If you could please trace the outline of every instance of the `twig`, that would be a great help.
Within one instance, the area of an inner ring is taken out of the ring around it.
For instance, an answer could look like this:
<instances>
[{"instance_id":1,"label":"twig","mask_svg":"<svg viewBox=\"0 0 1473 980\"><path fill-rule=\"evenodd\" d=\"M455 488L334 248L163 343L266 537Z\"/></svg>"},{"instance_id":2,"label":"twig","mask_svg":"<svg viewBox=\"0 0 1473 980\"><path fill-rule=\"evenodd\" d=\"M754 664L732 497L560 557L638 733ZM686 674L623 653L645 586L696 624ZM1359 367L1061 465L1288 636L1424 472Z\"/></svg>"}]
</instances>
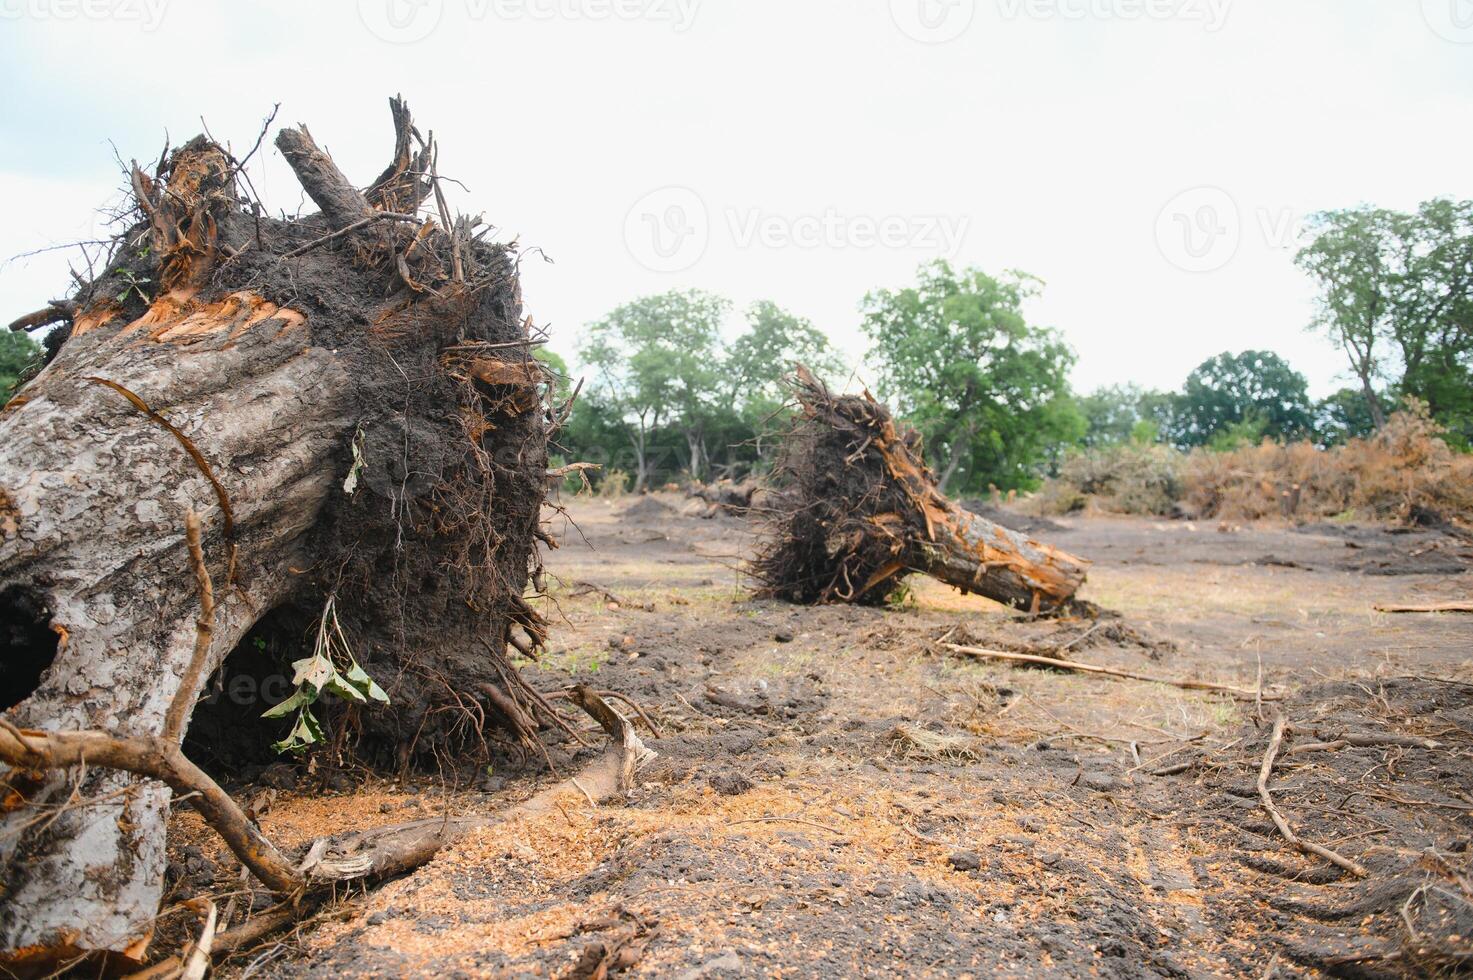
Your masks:
<instances>
[{"instance_id":1,"label":"twig","mask_svg":"<svg viewBox=\"0 0 1473 980\"><path fill-rule=\"evenodd\" d=\"M1174 679L1119 670L1083 663L1033 655L990 650L947 643L941 643L942 647L974 658L1029 663L1063 670L1103 675L1173 686L1184 689L1225 693L1241 699L1252 700L1273 700L1276 696L1264 695L1259 691L1205 682Z\"/></svg>"},{"instance_id":2,"label":"twig","mask_svg":"<svg viewBox=\"0 0 1473 980\"><path fill-rule=\"evenodd\" d=\"M1369 873L1363 866L1325 847L1299 838L1289 826L1286 820L1275 804L1268 786L1275 760L1280 749L1287 724L1284 714L1280 713L1276 717L1269 744L1258 777L1257 788L1261 803L1281 834L1290 844L1304 852L1316 855L1359 877L1368 877Z\"/></svg>"},{"instance_id":3,"label":"twig","mask_svg":"<svg viewBox=\"0 0 1473 980\"><path fill-rule=\"evenodd\" d=\"M293 893L303 882L273 844L258 831L235 802L217 783L184 756L177 742L159 737L118 738L101 731L48 732L17 729L8 723L0 727L0 760L15 768L37 770L62 769L85 764L103 766L162 781L181 794L195 794L190 801L236 856L267 886L280 893Z\"/></svg>"},{"instance_id":4,"label":"twig","mask_svg":"<svg viewBox=\"0 0 1473 980\"><path fill-rule=\"evenodd\" d=\"M206 908L199 938L192 946L185 958L180 980L203 980L209 970L212 945L215 937L217 917L217 908L213 901L203 900Z\"/></svg>"},{"instance_id":5,"label":"twig","mask_svg":"<svg viewBox=\"0 0 1473 980\"><path fill-rule=\"evenodd\" d=\"M201 600L201 612L196 624L196 636L191 660L167 711L163 737L167 740L178 742L181 738L196 694L203 681L210 648L215 617L215 606L212 582L203 556L199 515L192 511L186 517L186 541Z\"/></svg>"},{"instance_id":6,"label":"twig","mask_svg":"<svg viewBox=\"0 0 1473 980\"><path fill-rule=\"evenodd\" d=\"M728 827L754 823L762 823L785 822L808 826L826 831L837 836L844 837L848 835L838 829L819 823L801 818L781 816L766 816L757 818L750 818L727 822Z\"/></svg>"},{"instance_id":7,"label":"twig","mask_svg":"<svg viewBox=\"0 0 1473 980\"><path fill-rule=\"evenodd\" d=\"M297 257L345 236L359 229L382 220L418 222L418 216L393 212L375 212L375 213L281 255L284 260Z\"/></svg>"},{"instance_id":8,"label":"twig","mask_svg":"<svg viewBox=\"0 0 1473 980\"><path fill-rule=\"evenodd\" d=\"M1473 603L1465 602L1449 602L1445 603L1394 605L1375 605L1375 610L1379 612L1396 614L1405 613L1473 613Z\"/></svg>"}]
</instances>

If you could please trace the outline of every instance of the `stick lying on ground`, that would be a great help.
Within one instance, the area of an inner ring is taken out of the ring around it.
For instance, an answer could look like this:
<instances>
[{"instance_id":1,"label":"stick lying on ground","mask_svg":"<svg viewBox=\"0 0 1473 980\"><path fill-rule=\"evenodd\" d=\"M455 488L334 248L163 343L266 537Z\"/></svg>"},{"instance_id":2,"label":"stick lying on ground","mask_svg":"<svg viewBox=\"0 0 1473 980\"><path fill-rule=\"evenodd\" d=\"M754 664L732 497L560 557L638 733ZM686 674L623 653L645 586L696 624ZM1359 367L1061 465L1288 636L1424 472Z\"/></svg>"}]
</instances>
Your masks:
<instances>
[{"instance_id":1,"label":"stick lying on ground","mask_svg":"<svg viewBox=\"0 0 1473 980\"><path fill-rule=\"evenodd\" d=\"M1396 614L1405 613L1473 613L1473 602L1449 602L1445 603L1393 605L1375 605L1375 610L1379 612Z\"/></svg>"},{"instance_id":2,"label":"stick lying on ground","mask_svg":"<svg viewBox=\"0 0 1473 980\"><path fill-rule=\"evenodd\" d=\"M1024 654L990 650L941 642L940 646L953 652L980 659L1028 663L1063 670L1101 675L1168 685L1184 689L1224 693L1246 700L1274 700L1276 696L1253 690L1206 682L1168 678L1126 671L1078 662Z\"/></svg>"},{"instance_id":3,"label":"stick lying on ground","mask_svg":"<svg viewBox=\"0 0 1473 980\"><path fill-rule=\"evenodd\" d=\"M919 434L896 423L887 408L869 396L836 396L800 365L789 382L800 409L784 439L774 481L776 489L753 512L765 515L764 541L749 571L760 585L759 596L803 603L882 604L905 574L919 571L965 592L978 594L1018 609L1036 613L1066 608L1085 579L1087 562L971 513L942 495L924 461Z\"/></svg>"},{"instance_id":4,"label":"stick lying on ground","mask_svg":"<svg viewBox=\"0 0 1473 980\"><path fill-rule=\"evenodd\" d=\"M1299 838L1292 830L1274 802L1267 785L1287 726L1285 717L1281 714L1276 718L1269 744L1257 781L1257 789L1263 808L1270 816L1280 833L1289 843L1302 851L1319 856L1358 877L1368 877L1368 871L1357 863L1327 848Z\"/></svg>"}]
</instances>

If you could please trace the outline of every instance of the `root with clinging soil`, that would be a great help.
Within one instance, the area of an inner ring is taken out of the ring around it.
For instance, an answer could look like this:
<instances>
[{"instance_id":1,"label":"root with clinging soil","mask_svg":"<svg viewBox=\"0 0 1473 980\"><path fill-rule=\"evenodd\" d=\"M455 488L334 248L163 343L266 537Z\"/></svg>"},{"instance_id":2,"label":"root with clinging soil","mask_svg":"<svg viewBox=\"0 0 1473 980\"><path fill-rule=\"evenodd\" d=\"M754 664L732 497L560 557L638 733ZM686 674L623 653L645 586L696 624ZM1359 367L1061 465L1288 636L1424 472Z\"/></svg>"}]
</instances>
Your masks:
<instances>
[{"instance_id":1,"label":"root with clinging soil","mask_svg":"<svg viewBox=\"0 0 1473 980\"><path fill-rule=\"evenodd\" d=\"M836 396L801 366L789 381L799 409L784 439L774 478L774 490L763 499L763 544L749 568L760 596L807 604L836 602L882 604L906 573L925 573L965 592L973 592L1031 613L1066 611L1086 577L1085 561L968 512L941 494L924 461L919 434L895 422L887 408L870 396Z\"/></svg>"}]
</instances>

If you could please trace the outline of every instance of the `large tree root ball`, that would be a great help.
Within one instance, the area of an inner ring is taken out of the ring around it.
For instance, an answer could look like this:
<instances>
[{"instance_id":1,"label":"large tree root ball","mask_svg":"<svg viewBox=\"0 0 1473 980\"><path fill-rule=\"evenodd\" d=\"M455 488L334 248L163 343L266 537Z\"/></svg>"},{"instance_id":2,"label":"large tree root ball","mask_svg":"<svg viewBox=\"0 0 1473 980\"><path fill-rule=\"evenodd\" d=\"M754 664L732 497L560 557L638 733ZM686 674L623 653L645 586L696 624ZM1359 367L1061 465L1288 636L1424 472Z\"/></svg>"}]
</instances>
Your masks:
<instances>
[{"instance_id":1,"label":"large tree root ball","mask_svg":"<svg viewBox=\"0 0 1473 980\"><path fill-rule=\"evenodd\" d=\"M238 160L203 136L167 153L152 173L133 167L134 211L105 269L67 299L16 322L20 329L61 321L50 362L0 414L0 711L15 730L101 730L121 736L157 736L180 685L192 700L255 623L297 624L298 656L310 657L327 634L340 669L355 660L389 698L350 705L324 697L316 707L334 752L397 767L455 757L497 723L519 734L550 720L509 662L508 644L532 651L544 638L544 623L523 597L537 564L540 511L547 485L548 380L532 355L512 248L486 242L480 221L450 216L438 191L433 146L421 140L402 101L393 100L394 146L392 163L366 191L349 182L303 127L283 129L276 143L320 212L296 219L273 219L252 199ZM169 790L159 782L90 766L45 773L0 768L0 964L106 951L137 958L147 948L160 897ZM189 672L200 604L183 533L191 510L204 519L203 549L217 597L206 672Z\"/></svg>"}]
</instances>

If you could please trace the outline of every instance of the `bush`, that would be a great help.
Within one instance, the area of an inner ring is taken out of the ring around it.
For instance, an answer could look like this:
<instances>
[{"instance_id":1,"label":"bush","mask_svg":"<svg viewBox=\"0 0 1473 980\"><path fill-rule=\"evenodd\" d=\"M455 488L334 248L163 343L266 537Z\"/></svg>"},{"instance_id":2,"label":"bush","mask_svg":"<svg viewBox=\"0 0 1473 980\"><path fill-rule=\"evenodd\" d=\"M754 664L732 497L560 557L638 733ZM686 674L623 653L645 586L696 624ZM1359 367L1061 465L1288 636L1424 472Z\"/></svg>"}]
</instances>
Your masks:
<instances>
[{"instance_id":1,"label":"bush","mask_svg":"<svg viewBox=\"0 0 1473 980\"><path fill-rule=\"evenodd\" d=\"M1406 409L1392 415L1382 432L1327 449L1305 442L1283 444L1267 441L1221 451L1200 448L1185 455L1169 447L1127 444L1081 452L1065 461L1059 474L1032 498L1033 509L1043 514L1061 514L1090 509L1123 514L1166 515L1181 511L1200 518L1248 521L1274 517L1329 518L1348 514L1361 519L1412 522L1452 519L1473 520L1473 456L1456 452L1443 440L1444 430L1431 419L1424 404L1409 401Z\"/></svg>"},{"instance_id":2,"label":"bush","mask_svg":"<svg viewBox=\"0 0 1473 980\"><path fill-rule=\"evenodd\" d=\"M1365 439L1353 439L1327 450L1303 442L1286 445L1268 443L1224 453L1193 453L1185 471L1186 509L1201 516L1251 521L1269 516L1330 517L1348 513L1361 518L1408 522L1436 518L1473 518L1473 456L1457 453L1442 439L1443 429L1429 417L1425 405L1410 401L1406 410L1393 414L1383 430Z\"/></svg>"},{"instance_id":3,"label":"bush","mask_svg":"<svg viewBox=\"0 0 1473 980\"><path fill-rule=\"evenodd\" d=\"M597 493L601 498L613 500L622 499L629 492L630 478L628 473L619 469L611 469L604 474L598 485Z\"/></svg>"},{"instance_id":4,"label":"bush","mask_svg":"<svg viewBox=\"0 0 1473 980\"><path fill-rule=\"evenodd\" d=\"M1091 508L1115 513L1161 515L1171 514L1182 494L1181 473L1185 456L1169 446L1129 443L1109 447L1087 450L1064 460L1058 477L1049 481L1032 499L1040 513L1063 514Z\"/></svg>"}]
</instances>

